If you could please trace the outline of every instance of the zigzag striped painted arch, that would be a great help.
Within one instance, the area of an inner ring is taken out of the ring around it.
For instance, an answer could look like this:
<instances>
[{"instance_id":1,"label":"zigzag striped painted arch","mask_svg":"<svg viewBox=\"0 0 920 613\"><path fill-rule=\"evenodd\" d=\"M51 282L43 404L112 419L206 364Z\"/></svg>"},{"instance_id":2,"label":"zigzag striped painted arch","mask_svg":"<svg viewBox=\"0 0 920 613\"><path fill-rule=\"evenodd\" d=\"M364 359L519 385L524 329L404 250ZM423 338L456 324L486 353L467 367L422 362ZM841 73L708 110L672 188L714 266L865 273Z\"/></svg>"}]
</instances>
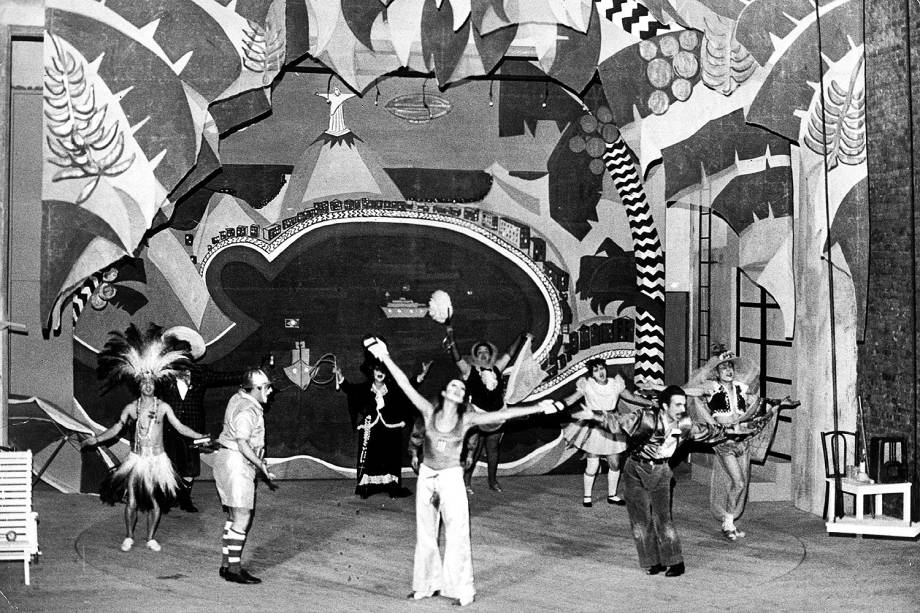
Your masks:
<instances>
[{"instance_id":1,"label":"zigzag striped painted arch","mask_svg":"<svg viewBox=\"0 0 920 613\"><path fill-rule=\"evenodd\" d=\"M661 243L641 181L629 148L619 135L615 142L606 144L603 160L626 211L632 237L636 267L636 282L640 292L653 301L663 304L665 279L664 268L664 255ZM634 375L636 383L646 383L663 384L664 358L664 323L657 321L654 315L646 310L637 307L638 314L635 331L635 345L636 351Z\"/></svg>"}]
</instances>

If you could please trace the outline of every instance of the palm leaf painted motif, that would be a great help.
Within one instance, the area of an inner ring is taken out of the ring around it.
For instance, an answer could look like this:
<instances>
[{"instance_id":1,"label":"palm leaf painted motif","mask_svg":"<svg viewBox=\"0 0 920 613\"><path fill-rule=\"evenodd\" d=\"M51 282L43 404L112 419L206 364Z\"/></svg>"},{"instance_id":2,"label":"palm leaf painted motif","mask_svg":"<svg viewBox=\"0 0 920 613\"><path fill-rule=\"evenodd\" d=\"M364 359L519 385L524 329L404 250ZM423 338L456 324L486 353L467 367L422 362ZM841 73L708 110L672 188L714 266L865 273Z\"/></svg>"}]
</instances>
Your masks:
<instances>
[{"instance_id":1,"label":"palm leaf painted motif","mask_svg":"<svg viewBox=\"0 0 920 613\"><path fill-rule=\"evenodd\" d=\"M768 58L760 62L768 73L747 114L748 123L759 125L792 141L799 142L801 120L810 105L815 92L813 83L820 82L825 63L835 63L862 43L862 3L858 0L835 0L822 3L816 14L814 4L796 0L789 3L796 11L784 13L785 3L754 1L739 17L737 37L759 58L772 49ZM819 16L821 24L819 42L817 20Z\"/></svg>"},{"instance_id":2,"label":"palm leaf painted motif","mask_svg":"<svg viewBox=\"0 0 920 613\"><path fill-rule=\"evenodd\" d=\"M725 95L730 95L738 86L749 78L757 67L757 63L752 55L736 38L737 22L713 14L712 18L705 19L705 35L700 56L703 83L708 87Z\"/></svg>"},{"instance_id":3,"label":"palm leaf painted motif","mask_svg":"<svg viewBox=\"0 0 920 613\"><path fill-rule=\"evenodd\" d=\"M857 165L866 161L866 114L864 80L859 78L864 64L864 58L860 57L847 86L842 86L836 80L830 79L822 97L811 113L803 139L804 144L814 152L827 157L828 170L834 169L838 164Z\"/></svg>"}]
</instances>

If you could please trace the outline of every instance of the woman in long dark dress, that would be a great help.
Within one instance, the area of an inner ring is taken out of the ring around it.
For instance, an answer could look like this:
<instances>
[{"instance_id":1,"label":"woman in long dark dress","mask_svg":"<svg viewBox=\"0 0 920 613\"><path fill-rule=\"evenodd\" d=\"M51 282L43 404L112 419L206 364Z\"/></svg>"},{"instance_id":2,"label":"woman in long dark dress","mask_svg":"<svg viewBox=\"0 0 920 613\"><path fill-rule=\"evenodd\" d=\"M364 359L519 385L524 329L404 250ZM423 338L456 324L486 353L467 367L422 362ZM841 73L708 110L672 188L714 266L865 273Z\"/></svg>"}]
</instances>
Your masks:
<instances>
[{"instance_id":1,"label":"woman in long dark dress","mask_svg":"<svg viewBox=\"0 0 920 613\"><path fill-rule=\"evenodd\" d=\"M356 384L345 379L340 369L335 370L337 387L346 393L353 425L359 433L359 445L355 493L363 498L385 491L392 498L410 496L411 492L402 486L401 479L403 451L403 428L415 418L411 406L402 390L390 380L388 371L379 361L369 358L362 364L361 370L369 379ZM424 378L429 362L417 377L415 382L419 382Z\"/></svg>"}]
</instances>

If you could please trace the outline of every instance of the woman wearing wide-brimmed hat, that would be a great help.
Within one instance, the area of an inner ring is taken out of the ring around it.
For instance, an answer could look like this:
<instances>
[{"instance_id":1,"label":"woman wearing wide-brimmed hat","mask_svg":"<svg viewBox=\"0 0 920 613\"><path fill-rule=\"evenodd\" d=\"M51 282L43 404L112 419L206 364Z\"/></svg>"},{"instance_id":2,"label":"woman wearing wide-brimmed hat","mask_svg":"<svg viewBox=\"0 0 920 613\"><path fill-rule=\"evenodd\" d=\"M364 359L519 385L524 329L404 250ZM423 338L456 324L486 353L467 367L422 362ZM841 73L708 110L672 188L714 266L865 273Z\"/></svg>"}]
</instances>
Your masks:
<instances>
[{"instance_id":1,"label":"woman wearing wide-brimmed hat","mask_svg":"<svg viewBox=\"0 0 920 613\"><path fill-rule=\"evenodd\" d=\"M749 486L751 454L750 443L754 435L761 431L780 407L793 407L798 405L788 398L780 400L759 398L755 386L760 371L750 360L736 355L720 344L716 344L710 361L693 374L684 389L688 396L704 399L704 403L694 403L695 419L725 426L730 437L714 446L716 461L712 471L710 501L711 509L716 518L721 520L722 537L733 542L746 533L736 527L735 521L743 512Z\"/></svg>"},{"instance_id":2,"label":"woman wearing wide-brimmed hat","mask_svg":"<svg viewBox=\"0 0 920 613\"><path fill-rule=\"evenodd\" d=\"M336 387L346 393L353 425L359 433L360 441L357 462L355 493L363 499L377 493L387 493L392 498L407 497L412 493L402 486L401 475L403 451L403 430L411 413L411 405L403 392L392 381L384 364L368 354L360 368L367 380L360 382L347 381L339 367L335 367ZM426 374L431 362L425 362L414 383L420 383Z\"/></svg>"}]
</instances>

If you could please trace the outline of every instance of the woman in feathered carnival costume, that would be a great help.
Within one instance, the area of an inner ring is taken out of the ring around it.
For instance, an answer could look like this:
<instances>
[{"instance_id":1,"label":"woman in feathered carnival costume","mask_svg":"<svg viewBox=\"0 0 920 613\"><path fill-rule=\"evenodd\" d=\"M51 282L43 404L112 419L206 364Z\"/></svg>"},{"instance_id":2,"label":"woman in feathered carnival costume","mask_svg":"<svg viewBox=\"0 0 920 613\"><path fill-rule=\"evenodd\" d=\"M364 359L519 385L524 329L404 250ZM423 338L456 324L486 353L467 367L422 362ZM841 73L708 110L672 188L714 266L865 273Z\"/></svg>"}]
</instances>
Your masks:
<instances>
[{"instance_id":1,"label":"woman in feathered carnival costume","mask_svg":"<svg viewBox=\"0 0 920 613\"><path fill-rule=\"evenodd\" d=\"M183 486L163 448L163 425L166 420L185 437L200 439L208 437L189 428L180 422L169 405L159 400L155 394L156 384L175 376L179 367L187 368L190 362L187 345L164 338L160 326L150 325L143 335L133 323L124 333L113 332L98 357L97 373L106 390L119 383L125 383L140 396L124 408L117 423L97 436L91 436L83 442L83 446L93 446L114 438L132 421L136 425L130 453L121 465L103 480L100 490L101 501L111 505L124 500L126 536L121 546L122 552L132 549L138 510L148 513L146 546L156 552L162 548L154 538L162 511L167 511L177 500Z\"/></svg>"},{"instance_id":2,"label":"woman in feathered carnival costume","mask_svg":"<svg viewBox=\"0 0 920 613\"><path fill-rule=\"evenodd\" d=\"M695 420L725 426L728 439L714 446L716 461L712 471L710 501L712 513L722 522L722 536L732 542L746 534L737 528L734 522L743 512L750 480L751 442L754 436L761 432L781 408L793 408L800 404L787 397L782 399L760 398L757 389L759 370L751 361L736 355L721 344L715 344L711 359L693 374L684 388L688 398L700 398L703 402L688 402L688 409Z\"/></svg>"}]
</instances>

